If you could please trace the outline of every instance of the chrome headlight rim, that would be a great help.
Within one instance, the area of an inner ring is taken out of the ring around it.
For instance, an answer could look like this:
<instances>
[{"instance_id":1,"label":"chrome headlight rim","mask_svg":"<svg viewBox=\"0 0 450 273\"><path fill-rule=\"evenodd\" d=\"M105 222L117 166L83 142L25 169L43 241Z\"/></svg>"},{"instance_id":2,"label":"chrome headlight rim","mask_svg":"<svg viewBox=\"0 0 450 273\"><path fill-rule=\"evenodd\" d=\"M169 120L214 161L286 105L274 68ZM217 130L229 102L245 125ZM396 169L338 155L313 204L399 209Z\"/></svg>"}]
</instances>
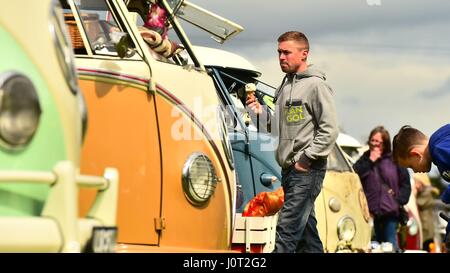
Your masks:
<instances>
[{"instance_id":1,"label":"chrome headlight rim","mask_svg":"<svg viewBox=\"0 0 450 273\"><path fill-rule=\"evenodd\" d=\"M64 21L62 7L58 0L53 0L50 7L49 31L51 34L55 49L58 61L69 88L74 95L79 94L79 89L77 79L78 79L74 63L73 47Z\"/></svg>"},{"instance_id":2,"label":"chrome headlight rim","mask_svg":"<svg viewBox=\"0 0 450 273\"><path fill-rule=\"evenodd\" d=\"M213 164L209 157L205 154L201 152L195 152L190 155L186 161L183 167L182 174L182 186L184 194L187 199L192 205L197 206L202 206L208 203L211 198L215 192L216 187L218 182L220 181L217 175ZM203 195L198 192L198 185L194 185L192 176L194 171L192 169L197 160L202 160L207 163L207 177L210 178L207 185Z\"/></svg>"},{"instance_id":3,"label":"chrome headlight rim","mask_svg":"<svg viewBox=\"0 0 450 273\"><path fill-rule=\"evenodd\" d=\"M40 117L42 113L42 109L41 107L37 90L33 82L29 77L22 73L17 71L7 71L0 74L0 147L8 150L17 151L24 149L31 142L35 135L38 129L40 121ZM30 87L29 92L30 98L31 103L35 102L36 111L37 117L34 123L34 129L29 132L27 136L24 137L25 141L16 142L12 141L5 136L5 132L2 124L4 111L6 110L3 104L6 98L8 90L8 85L13 80L21 80Z\"/></svg>"},{"instance_id":4,"label":"chrome headlight rim","mask_svg":"<svg viewBox=\"0 0 450 273\"><path fill-rule=\"evenodd\" d=\"M347 215L347 216L342 217L339 221L337 227L337 232L339 240L349 242L353 240L356 234L356 224L353 218ZM350 223L351 223L352 228L351 235L349 236L345 234L348 234L347 224Z\"/></svg>"}]
</instances>

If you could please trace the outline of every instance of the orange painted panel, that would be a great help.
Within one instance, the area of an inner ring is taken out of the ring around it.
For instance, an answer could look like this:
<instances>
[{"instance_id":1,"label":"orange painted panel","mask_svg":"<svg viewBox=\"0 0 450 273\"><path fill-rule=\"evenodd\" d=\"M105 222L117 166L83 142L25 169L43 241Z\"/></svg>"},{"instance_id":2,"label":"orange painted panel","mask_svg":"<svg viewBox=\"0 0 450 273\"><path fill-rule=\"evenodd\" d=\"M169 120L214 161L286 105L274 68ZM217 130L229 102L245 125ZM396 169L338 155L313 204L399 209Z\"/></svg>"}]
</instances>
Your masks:
<instances>
[{"instance_id":1,"label":"orange painted panel","mask_svg":"<svg viewBox=\"0 0 450 273\"><path fill-rule=\"evenodd\" d=\"M125 243L148 244L158 244L158 234L155 230L154 219L160 217L161 175L160 149L155 111L154 96L143 90L116 82L112 83L82 79L80 83L80 87L85 97L88 109L88 129L82 150L81 165L81 173L101 175L105 167L116 167L119 171L119 199L117 220L118 230L118 242ZM81 214L86 213L94 195L85 190L80 193L81 207Z\"/></svg>"},{"instance_id":2,"label":"orange painted panel","mask_svg":"<svg viewBox=\"0 0 450 273\"><path fill-rule=\"evenodd\" d=\"M230 248L227 233L230 229L230 215L229 185L225 177L220 161L225 167L228 162L214 151L212 145L206 137L193 122L189 115L184 114L170 102L159 94L156 99L160 121L160 126L163 172L163 180L162 215L165 219L166 227L161 234L160 248L168 248L172 247L216 250L220 249L225 250ZM193 152L201 152L207 155L212 161L217 174L221 179L214 194L206 205L199 207L193 206L184 195L182 184L182 173L183 165Z\"/></svg>"}]
</instances>

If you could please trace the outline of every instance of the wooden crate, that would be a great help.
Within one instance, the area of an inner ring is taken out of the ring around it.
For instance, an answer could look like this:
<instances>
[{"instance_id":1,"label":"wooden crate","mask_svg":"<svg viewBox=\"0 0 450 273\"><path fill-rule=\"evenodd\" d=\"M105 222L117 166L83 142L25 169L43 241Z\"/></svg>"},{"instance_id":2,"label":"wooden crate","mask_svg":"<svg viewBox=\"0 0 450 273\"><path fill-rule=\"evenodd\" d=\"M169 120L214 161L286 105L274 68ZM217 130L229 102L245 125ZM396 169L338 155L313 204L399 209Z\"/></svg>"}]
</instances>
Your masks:
<instances>
[{"instance_id":1,"label":"wooden crate","mask_svg":"<svg viewBox=\"0 0 450 273\"><path fill-rule=\"evenodd\" d=\"M261 217L243 217L241 213L237 213L235 217L235 224L232 241L233 249L248 253L251 252L262 252L266 253L271 252L274 248L275 243L276 227L278 215Z\"/></svg>"}]
</instances>

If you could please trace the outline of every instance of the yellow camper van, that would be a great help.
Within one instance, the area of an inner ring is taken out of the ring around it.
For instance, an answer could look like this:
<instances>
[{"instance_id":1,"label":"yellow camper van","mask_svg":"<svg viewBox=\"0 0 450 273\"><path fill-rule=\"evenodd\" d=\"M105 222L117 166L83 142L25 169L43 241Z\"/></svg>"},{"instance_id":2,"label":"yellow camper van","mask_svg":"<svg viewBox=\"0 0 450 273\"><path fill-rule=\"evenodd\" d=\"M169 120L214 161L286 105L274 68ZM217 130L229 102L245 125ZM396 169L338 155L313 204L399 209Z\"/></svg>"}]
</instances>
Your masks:
<instances>
[{"instance_id":1,"label":"yellow camper van","mask_svg":"<svg viewBox=\"0 0 450 273\"><path fill-rule=\"evenodd\" d=\"M81 159L81 171L98 176L106 166L114 166L118 168L121 178L118 201L118 252L162 252L225 251L230 250L235 210L235 175L233 159L224 118L212 79L192 51L189 41L178 21L179 17L195 25L212 22L214 27L202 26L219 40L226 40L241 31L241 27L186 1L104 0L76 0L64 2L66 24L69 28L75 53L80 87L86 99L89 116L89 122ZM167 37L148 27L149 12L156 9L166 14ZM80 215L84 215L95 193L84 191L81 197L82 206ZM166 51L153 42L156 38L163 45L173 46L172 50ZM182 56L181 51L188 54Z\"/></svg>"}]
</instances>

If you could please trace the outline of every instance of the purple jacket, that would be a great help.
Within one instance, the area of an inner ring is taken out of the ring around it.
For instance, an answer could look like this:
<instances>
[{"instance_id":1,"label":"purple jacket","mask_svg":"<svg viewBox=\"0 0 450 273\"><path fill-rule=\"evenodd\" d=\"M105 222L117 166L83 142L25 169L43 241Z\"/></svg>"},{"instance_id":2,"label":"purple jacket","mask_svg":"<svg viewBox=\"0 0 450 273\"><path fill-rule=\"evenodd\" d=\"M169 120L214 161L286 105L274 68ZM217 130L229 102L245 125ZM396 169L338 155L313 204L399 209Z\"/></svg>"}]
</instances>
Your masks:
<instances>
[{"instance_id":1,"label":"purple jacket","mask_svg":"<svg viewBox=\"0 0 450 273\"><path fill-rule=\"evenodd\" d=\"M399 212L399 207L407 203L411 192L410 178L407 169L398 166L393 163L392 156L390 153L382 155L379 159L374 162L369 159L370 151L366 151L354 165L354 169L359 176L367 199L370 212L375 215L389 215L398 216Z\"/></svg>"}]
</instances>

